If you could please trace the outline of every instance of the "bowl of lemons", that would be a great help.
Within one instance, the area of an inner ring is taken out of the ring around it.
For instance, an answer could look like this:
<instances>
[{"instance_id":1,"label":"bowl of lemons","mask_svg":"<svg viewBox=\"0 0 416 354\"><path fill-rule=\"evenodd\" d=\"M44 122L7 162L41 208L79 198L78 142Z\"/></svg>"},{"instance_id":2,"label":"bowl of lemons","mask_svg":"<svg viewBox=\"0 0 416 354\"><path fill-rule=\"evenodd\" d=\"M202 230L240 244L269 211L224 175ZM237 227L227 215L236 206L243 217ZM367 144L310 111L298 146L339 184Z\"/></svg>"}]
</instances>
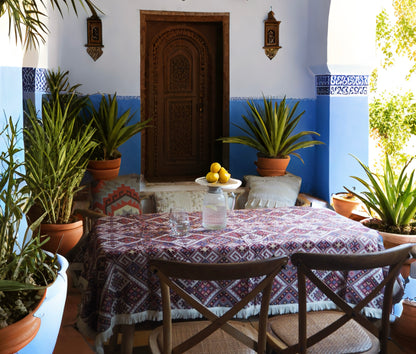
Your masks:
<instances>
[{"instance_id":1,"label":"bowl of lemons","mask_svg":"<svg viewBox=\"0 0 416 354\"><path fill-rule=\"evenodd\" d=\"M219 187L225 189L230 189L230 190L238 188L242 182L237 179L231 178L231 174L218 162L213 162L210 166L209 172L207 173L205 177L196 178L195 182L201 185L211 187Z\"/></svg>"}]
</instances>

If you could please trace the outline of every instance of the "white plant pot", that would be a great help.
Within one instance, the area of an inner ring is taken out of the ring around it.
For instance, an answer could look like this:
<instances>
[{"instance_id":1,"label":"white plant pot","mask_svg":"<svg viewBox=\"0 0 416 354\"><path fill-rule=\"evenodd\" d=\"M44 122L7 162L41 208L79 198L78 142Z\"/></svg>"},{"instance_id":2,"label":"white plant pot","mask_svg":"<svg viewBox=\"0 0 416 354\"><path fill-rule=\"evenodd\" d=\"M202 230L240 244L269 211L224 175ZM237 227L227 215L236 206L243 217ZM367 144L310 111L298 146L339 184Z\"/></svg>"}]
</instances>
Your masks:
<instances>
[{"instance_id":1,"label":"white plant pot","mask_svg":"<svg viewBox=\"0 0 416 354\"><path fill-rule=\"evenodd\" d=\"M67 293L67 285L68 281L66 272L68 267L68 262L62 255L57 255L60 268L58 275L54 283L47 288L45 300L33 316L35 316L41 319L40 329L34 339L17 353L22 354L33 354L37 353L48 354L52 354L54 350L61 324L65 304Z\"/></svg>"}]
</instances>

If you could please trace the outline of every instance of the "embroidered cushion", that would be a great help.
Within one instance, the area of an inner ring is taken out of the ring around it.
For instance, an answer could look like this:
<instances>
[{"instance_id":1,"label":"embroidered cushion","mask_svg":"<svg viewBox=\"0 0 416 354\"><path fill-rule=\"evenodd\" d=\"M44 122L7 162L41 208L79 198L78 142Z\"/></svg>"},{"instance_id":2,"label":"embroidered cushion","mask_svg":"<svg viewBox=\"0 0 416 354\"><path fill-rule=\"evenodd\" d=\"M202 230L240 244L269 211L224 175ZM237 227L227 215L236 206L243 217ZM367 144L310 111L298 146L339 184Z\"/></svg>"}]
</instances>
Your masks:
<instances>
[{"instance_id":1,"label":"embroidered cushion","mask_svg":"<svg viewBox=\"0 0 416 354\"><path fill-rule=\"evenodd\" d=\"M140 176L135 174L119 176L117 178L110 180L104 180L94 181L92 184L92 194L93 202L92 206L93 210L98 211L110 216L121 215L134 215L141 214L140 193Z\"/></svg>"},{"instance_id":2,"label":"embroidered cushion","mask_svg":"<svg viewBox=\"0 0 416 354\"><path fill-rule=\"evenodd\" d=\"M154 196L155 198L156 210L158 213L162 213L169 212L171 208L174 209L183 209L188 212L201 211L204 197L207 191L203 190L195 190L193 191L163 191L155 192Z\"/></svg>"},{"instance_id":3,"label":"embroidered cushion","mask_svg":"<svg viewBox=\"0 0 416 354\"><path fill-rule=\"evenodd\" d=\"M245 176L246 186L249 187L249 193L247 201L245 205L245 209L267 208L271 208L289 206L294 206L296 202L300 189L302 178L289 173L287 173L283 176L268 177L252 176Z\"/></svg>"}]
</instances>

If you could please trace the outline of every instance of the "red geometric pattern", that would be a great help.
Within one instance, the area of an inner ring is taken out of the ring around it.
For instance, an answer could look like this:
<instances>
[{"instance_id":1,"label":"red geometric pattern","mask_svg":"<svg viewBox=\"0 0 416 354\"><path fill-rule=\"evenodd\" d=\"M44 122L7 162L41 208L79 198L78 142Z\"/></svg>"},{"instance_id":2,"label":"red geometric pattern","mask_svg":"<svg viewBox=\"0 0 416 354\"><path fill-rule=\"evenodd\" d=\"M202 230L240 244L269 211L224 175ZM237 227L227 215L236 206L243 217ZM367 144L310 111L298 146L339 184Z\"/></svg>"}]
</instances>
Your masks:
<instances>
[{"instance_id":1,"label":"red geometric pattern","mask_svg":"<svg viewBox=\"0 0 416 354\"><path fill-rule=\"evenodd\" d=\"M125 176L120 176L112 180L100 180L95 182L92 187L93 203L93 210L98 211L110 216L121 215L141 215L140 192L140 184L138 176L134 175L127 175Z\"/></svg>"},{"instance_id":2,"label":"red geometric pattern","mask_svg":"<svg viewBox=\"0 0 416 354\"><path fill-rule=\"evenodd\" d=\"M226 229L214 231L203 230L201 223L201 212L190 213L191 230L188 236L175 237L170 232L167 214L145 214L138 216L101 218L97 223L85 254L85 278L89 283L82 299L79 324L81 329L87 327L98 333L96 340L98 347L111 333L112 327L119 323L133 323L149 320L162 320L160 287L156 276L148 269L148 260L154 258L175 259L189 262L220 263L247 261L291 254L298 251L339 254L372 252L383 249L379 234L354 221L341 216L330 210L300 207L270 209L236 210L229 216ZM319 277L351 303L356 303L370 292L383 277L382 269L370 271L350 272L319 272ZM204 304L220 313L256 285L255 281L229 282L185 282L186 287L195 292L195 296L204 300ZM271 313L297 312L297 283L296 268L289 262L274 280L270 306ZM310 308L328 305L324 294L308 283L309 296L308 300ZM196 314L186 309L190 307L173 296L172 301L173 314L178 318L195 318ZM260 298L256 298L239 316L244 317L257 313ZM376 315L380 307L381 295L372 301L369 311Z\"/></svg>"}]
</instances>

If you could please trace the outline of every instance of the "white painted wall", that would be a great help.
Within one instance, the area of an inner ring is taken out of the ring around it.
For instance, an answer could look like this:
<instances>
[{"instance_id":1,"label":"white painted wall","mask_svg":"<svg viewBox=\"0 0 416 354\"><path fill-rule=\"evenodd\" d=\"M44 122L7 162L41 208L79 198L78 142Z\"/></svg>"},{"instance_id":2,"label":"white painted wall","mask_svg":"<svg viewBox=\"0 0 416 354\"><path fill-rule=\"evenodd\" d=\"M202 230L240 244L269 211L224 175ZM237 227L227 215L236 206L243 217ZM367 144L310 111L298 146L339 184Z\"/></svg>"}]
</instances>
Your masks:
<instances>
[{"instance_id":1,"label":"white painted wall","mask_svg":"<svg viewBox=\"0 0 416 354\"><path fill-rule=\"evenodd\" d=\"M262 92L267 95L282 97L315 98L314 79L308 69L312 55L310 51L321 50L321 46L315 46L310 44L309 19L310 5L316 10L316 0L279 0L272 3L276 19L281 21L280 30L280 44L282 48L273 60L269 60L264 54L263 45L263 26L272 2L261 0L168 0L104 0L97 2L104 13L101 17L103 24L103 55L95 62L86 54L85 45L87 40L86 27L86 19L88 15L81 10L77 19L71 12L62 19L57 12L52 13L49 26L51 30L47 49L42 48L38 56L32 54L25 57L25 66L57 68L70 71L71 84L82 83L81 92L93 94L97 92L108 93L116 92L120 95L129 96L140 96L140 31L139 14L140 10L157 10L203 12L230 12L230 97L261 97ZM314 40L323 39L315 34Z\"/></svg>"},{"instance_id":2,"label":"white painted wall","mask_svg":"<svg viewBox=\"0 0 416 354\"><path fill-rule=\"evenodd\" d=\"M16 43L14 35L14 32L12 32L10 38L8 34L9 30L8 25L9 27L7 16L1 16L0 19L0 63L0 67L21 67L23 54L22 47L20 43Z\"/></svg>"},{"instance_id":3,"label":"white painted wall","mask_svg":"<svg viewBox=\"0 0 416 354\"><path fill-rule=\"evenodd\" d=\"M328 28L328 47L327 45L328 65L332 74L369 74L374 67L375 63L375 33L376 17L378 9L377 0L331 0Z\"/></svg>"},{"instance_id":4,"label":"white painted wall","mask_svg":"<svg viewBox=\"0 0 416 354\"><path fill-rule=\"evenodd\" d=\"M260 97L262 93L275 97L315 98L314 74L324 74L330 66L330 73L363 73L372 65L374 58L374 5L376 0L276 0L272 3L264 0L112 0L97 1L102 12L104 54L95 62L88 56L84 46L87 42L86 19L89 15L81 9L77 18L70 10L63 20L57 12L50 10L49 26L51 31L47 46L40 49L38 54L29 53L25 56L24 65L69 70L72 84L82 83L81 93L117 93L124 96L140 96L140 10L154 10L200 12L225 12L230 14L230 97ZM273 60L267 59L262 48L264 23L271 4L277 20L281 20L280 31L280 44L282 48Z\"/></svg>"}]
</instances>

